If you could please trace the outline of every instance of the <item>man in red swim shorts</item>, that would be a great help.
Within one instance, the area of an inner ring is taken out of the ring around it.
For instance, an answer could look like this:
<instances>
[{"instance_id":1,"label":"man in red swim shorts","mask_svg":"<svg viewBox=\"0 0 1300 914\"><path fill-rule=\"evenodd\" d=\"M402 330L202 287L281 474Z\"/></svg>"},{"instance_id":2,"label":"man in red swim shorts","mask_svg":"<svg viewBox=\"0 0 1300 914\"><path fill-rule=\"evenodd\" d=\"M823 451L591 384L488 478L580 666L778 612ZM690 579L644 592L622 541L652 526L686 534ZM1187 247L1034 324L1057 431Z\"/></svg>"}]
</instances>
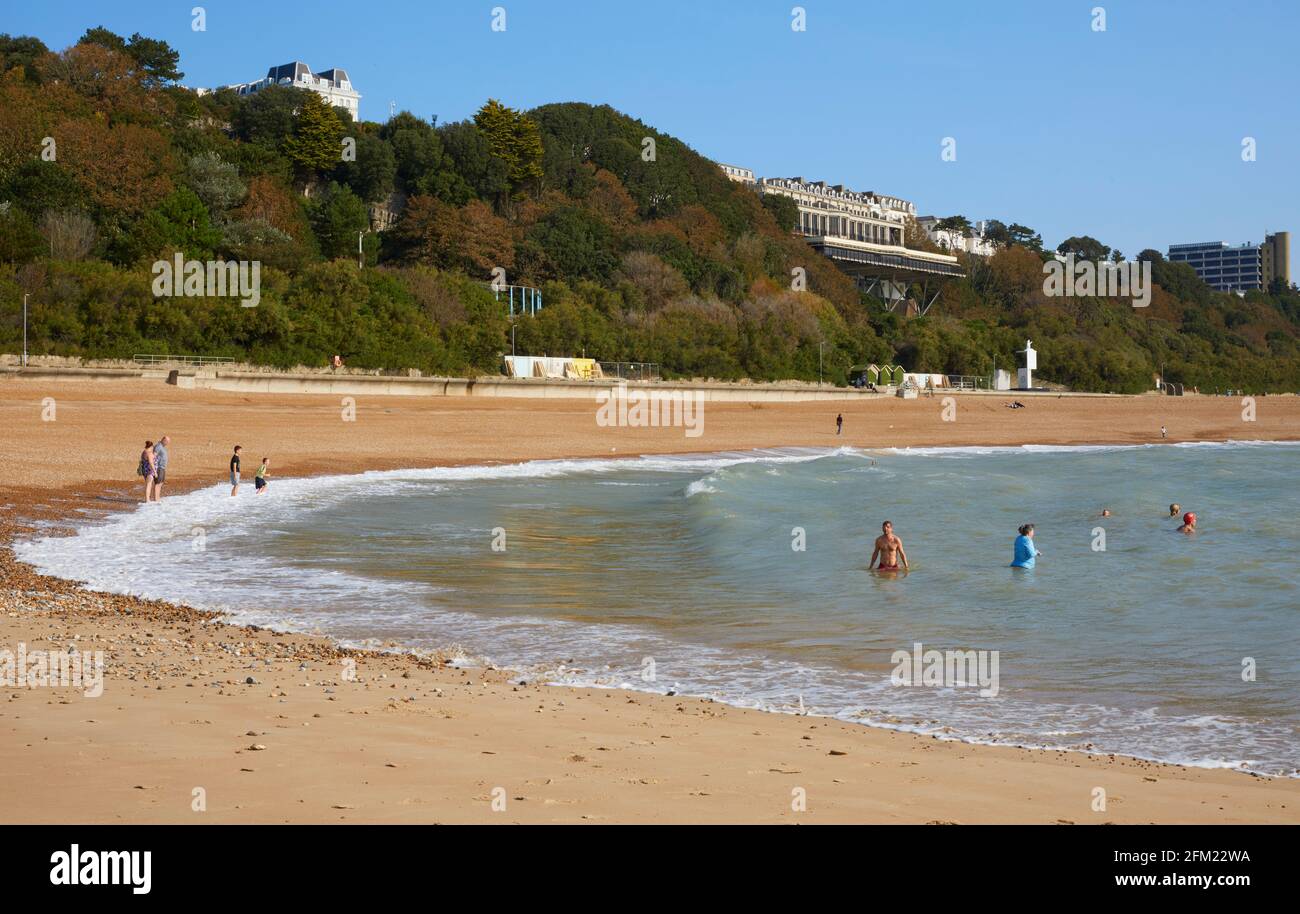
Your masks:
<instances>
[{"instance_id":1,"label":"man in red swim shorts","mask_svg":"<svg viewBox=\"0 0 1300 914\"><path fill-rule=\"evenodd\" d=\"M877 555L880 560L874 570L888 572L895 572L900 570L899 562L901 558L902 570L909 570L908 561L900 538L894 535L891 521L886 520L882 525L882 535L875 540L874 548L869 565L869 569L876 564Z\"/></svg>"}]
</instances>

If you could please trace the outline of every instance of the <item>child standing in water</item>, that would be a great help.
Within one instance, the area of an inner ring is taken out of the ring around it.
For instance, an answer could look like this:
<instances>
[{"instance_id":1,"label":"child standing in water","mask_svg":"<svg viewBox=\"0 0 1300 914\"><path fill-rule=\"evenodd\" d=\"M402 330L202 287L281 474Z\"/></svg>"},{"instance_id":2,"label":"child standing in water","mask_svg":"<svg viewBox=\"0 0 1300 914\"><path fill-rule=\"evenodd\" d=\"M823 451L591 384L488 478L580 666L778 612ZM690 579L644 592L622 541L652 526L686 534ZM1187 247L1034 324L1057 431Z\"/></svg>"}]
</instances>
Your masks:
<instances>
[{"instance_id":1,"label":"child standing in water","mask_svg":"<svg viewBox=\"0 0 1300 914\"><path fill-rule=\"evenodd\" d=\"M1019 535L1014 544L1014 556L1011 567L1031 569L1035 566L1036 557L1043 554L1036 549L1033 541L1034 533L1034 524L1025 524L1019 528Z\"/></svg>"},{"instance_id":2,"label":"child standing in water","mask_svg":"<svg viewBox=\"0 0 1300 914\"><path fill-rule=\"evenodd\" d=\"M267 487L266 476L268 472L269 458L264 456L255 476L255 486L256 494L263 494Z\"/></svg>"}]
</instances>

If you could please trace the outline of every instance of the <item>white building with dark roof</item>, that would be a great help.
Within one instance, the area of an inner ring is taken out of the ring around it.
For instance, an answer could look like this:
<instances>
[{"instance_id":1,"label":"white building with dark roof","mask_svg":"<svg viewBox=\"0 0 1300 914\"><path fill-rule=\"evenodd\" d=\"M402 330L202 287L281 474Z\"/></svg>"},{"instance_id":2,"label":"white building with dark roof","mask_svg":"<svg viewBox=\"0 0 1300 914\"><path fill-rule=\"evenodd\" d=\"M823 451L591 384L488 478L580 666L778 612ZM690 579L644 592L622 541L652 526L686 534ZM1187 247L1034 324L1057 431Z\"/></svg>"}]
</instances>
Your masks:
<instances>
[{"instance_id":1,"label":"white building with dark roof","mask_svg":"<svg viewBox=\"0 0 1300 914\"><path fill-rule=\"evenodd\" d=\"M241 95L251 94L270 86L283 86L311 90L320 95L330 104L347 110L354 120L359 121L359 101L361 97L355 90L346 71L340 68L332 68L315 74L304 62L297 61L270 68L266 77L254 82L225 86Z\"/></svg>"}]
</instances>

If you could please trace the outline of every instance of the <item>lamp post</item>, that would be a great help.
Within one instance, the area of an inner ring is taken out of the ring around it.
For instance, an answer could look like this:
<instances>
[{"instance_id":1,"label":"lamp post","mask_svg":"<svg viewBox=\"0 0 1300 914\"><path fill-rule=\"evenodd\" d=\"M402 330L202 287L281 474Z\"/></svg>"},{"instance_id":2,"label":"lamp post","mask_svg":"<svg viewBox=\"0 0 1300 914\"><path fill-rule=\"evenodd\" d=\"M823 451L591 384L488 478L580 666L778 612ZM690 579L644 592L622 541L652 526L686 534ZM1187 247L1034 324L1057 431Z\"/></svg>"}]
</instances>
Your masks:
<instances>
[{"instance_id":1,"label":"lamp post","mask_svg":"<svg viewBox=\"0 0 1300 914\"><path fill-rule=\"evenodd\" d=\"M823 366L823 354L824 340L819 341L819 388L822 384Z\"/></svg>"},{"instance_id":2,"label":"lamp post","mask_svg":"<svg viewBox=\"0 0 1300 914\"><path fill-rule=\"evenodd\" d=\"M29 293L24 293L23 300L23 344L22 367L26 368L28 363L27 346L28 300Z\"/></svg>"}]
</instances>

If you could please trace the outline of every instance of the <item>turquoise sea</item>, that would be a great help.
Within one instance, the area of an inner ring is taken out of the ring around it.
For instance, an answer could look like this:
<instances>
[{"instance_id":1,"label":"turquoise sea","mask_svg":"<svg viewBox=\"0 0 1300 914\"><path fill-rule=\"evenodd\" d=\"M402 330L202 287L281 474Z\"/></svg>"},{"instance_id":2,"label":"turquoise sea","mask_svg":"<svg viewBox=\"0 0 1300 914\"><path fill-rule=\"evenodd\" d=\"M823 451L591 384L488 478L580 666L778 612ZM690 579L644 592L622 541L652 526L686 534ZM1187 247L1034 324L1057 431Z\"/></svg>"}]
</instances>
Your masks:
<instances>
[{"instance_id":1,"label":"turquoise sea","mask_svg":"<svg viewBox=\"0 0 1300 914\"><path fill-rule=\"evenodd\" d=\"M697 695L775 711L797 711L981 742L1060 747L1291 776L1300 774L1300 485L1300 446L1247 442L1165 446L791 450L431 469L274 481L268 495L231 497L223 484L87 524L74 536L19 543L18 556L46 572L86 581L90 586L220 609L239 621L328 634L349 643L426 649L456 646L465 657L517 669L524 678ZM902 686L891 681L895 653L922 649L997 651L999 686L991 698L968 682ZM910 575L880 575L866 570L874 539L884 519L892 520L912 563ZM1033 521L1042 557L1032 572L1009 569L1016 527ZM1167 515L1170 501L1198 513L1199 533L1184 537Z\"/></svg>"}]
</instances>

